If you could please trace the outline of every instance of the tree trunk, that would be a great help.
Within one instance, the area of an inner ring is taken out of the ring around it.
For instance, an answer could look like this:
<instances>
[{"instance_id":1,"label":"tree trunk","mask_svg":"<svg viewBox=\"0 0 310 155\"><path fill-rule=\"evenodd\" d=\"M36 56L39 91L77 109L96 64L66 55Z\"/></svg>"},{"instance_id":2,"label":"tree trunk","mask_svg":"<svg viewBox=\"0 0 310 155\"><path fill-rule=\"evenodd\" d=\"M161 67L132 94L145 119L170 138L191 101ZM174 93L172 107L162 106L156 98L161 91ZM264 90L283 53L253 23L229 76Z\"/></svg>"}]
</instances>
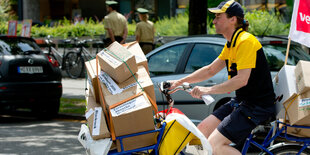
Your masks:
<instances>
[{"instance_id":1,"label":"tree trunk","mask_svg":"<svg viewBox=\"0 0 310 155\"><path fill-rule=\"evenodd\" d=\"M207 27L206 29L207 21L207 4L208 0L190 0L189 3L189 14L188 31L188 35L193 35L206 34L207 32Z\"/></svg>"}]
</instances>

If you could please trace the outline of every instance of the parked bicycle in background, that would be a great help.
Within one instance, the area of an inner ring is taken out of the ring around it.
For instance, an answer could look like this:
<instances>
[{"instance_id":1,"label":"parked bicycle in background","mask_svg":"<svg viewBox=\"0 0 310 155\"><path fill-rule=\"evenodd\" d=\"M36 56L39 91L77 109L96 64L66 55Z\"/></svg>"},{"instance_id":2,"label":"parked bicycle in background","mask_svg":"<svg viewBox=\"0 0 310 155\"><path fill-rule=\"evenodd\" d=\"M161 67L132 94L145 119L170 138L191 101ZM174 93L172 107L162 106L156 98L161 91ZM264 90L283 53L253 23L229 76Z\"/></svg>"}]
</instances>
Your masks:
<instances>
[{"instance_id":1,"label":"parked bicycle in background","mask_svg":"<svg viewBox=\"0 0 310 155\"><path fill-rule=\"evenodd\" d=\"M69 77L74 78L83 77L84 74L85 76L85 66L84 62L92 59L96 57L95 56L99 51L100 47L103 46L103 42L101 41L94 40L90 39L84 40L79 40L78 38L74 38L73 41L76 48L74 50L67 53L65 59L67 63L66 70ZM96 47L96 53L93 53L86 48L88 44L89 43L95 43Z\"/></svg>"},{"instance_id":2,"label":"parked bicycle in background","mask_svg":"<svg viewBox=\"0 0 310 155\"><path fill-rule=\"evenodd\" d=\"M101 41L94 40L90 39L86 40L80 40L77 38L63 40L64 46L63 52L61 52L54 47L54 45L55 45L51 39L51 36L47 36L49 37L46 37L45 42L47 45L47 49L46 53L45 53L51 63L55 66L59 66L61 70L65 70L68 77L75 79L76 78L83 77L85 70L84 62L89 60L95 57L95 54L94 54L85 47L89 47L87 43L93 43L96 49L96 53L98 53L100 49L103 45L103 42ZM66 50L68 46L72 44L76 48L72 48L68 50Z\"/></svg>"},{"instance_id":3,"label":"parked bicycle in background","mask_svg":"<svg viewBox=\"0 0 310 155\"><path fill-rule=\"evenodd\" d=\"M47 48L44 52L47 57L52 64L54 66L58 66L61 70L65 70L68 75L68 62L66 60L66 55L67 53L66 51L67 45L68 47L71 42L71 40L69 39L63 41L64 43L64 47L63 52L61 52L54 47L55 45L55 43L51 40L52 36L48 35L44 40L47 46ZM71 49L67 52L72 52L72 49Z\"/></svg>"}]
</instances>

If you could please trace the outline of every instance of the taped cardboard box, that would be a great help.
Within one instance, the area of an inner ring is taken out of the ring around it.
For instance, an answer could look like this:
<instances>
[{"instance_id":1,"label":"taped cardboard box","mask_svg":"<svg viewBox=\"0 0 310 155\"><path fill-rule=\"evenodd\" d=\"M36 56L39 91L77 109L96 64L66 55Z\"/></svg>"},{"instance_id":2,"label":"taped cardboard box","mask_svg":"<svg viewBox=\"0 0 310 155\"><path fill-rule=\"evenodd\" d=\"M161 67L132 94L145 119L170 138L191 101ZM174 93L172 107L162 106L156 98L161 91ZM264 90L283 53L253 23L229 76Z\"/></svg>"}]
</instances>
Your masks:
<instances>
[{"instance_id":1,"label":"taped cardboard box","mask_svg":"<svg viewBox=\"0 0 310 155\"><path fill-rule=\"evenodd\" d=\"M138 42L136 41L132 42L126 44L123 44L123 46L127 48L128 51L135 55L136 62L138 66L142 65L147 71L149 73L148 65L146 57Z\"/></svg>"},{"instance_id":2,"label":"taped cardboard box","mask_svg":"<svg viewBox=\"0 0 310 155\"><path fill-rule=\"evenodd\" d=\"M310 63L309 61L305 61L301 60L297 63L295 70L296 80L298 92L300 94L310 90Z\"/></svg>"},{"instance_id":3,"label":"taped cardboard box","mask_svg":"<svg viewBox=\"0 0 310 155\"><path fill-rule=\"evenodd\" d=\"M87 108L87 112L86 110L85 116L87 120L88 128L89 126L90 133L93 139L96 140L110 137L110 133L107 126L105 116L102 109L101 105L95 101L94 96L92 96L88 91L89 96L86 96Z\"/></svg>"},{"instance_id":4,"label":"taped cardboard box","mask_svg":"<svg viewBox=\"0 0 310 155\"><path fill-rule=\"evenodd\" d=\"M136 73L138 69L134 55L131 53L124 47L117 42L113 42L111 45L97 54L99 64L102 70L105 72L114 79L117 83L121 83L132 76L132 74Z\"/></svg>"},{"instance_id":5,"label":"taped cardboard box","mask_svg":"<svg viewBox=\"0 0 310 155\"><path fill-rule=\"evenodd\" d=\"M87 81L89 85L89 88L91 92L94 96L96 100L96 102L100 102L99 95L99 89L97 80L96 65L96 59L95 59L85 62L85 64L87 72ZM98 72L100 72L100 68L98 64Z\"/></svg>"},{"instance_id":6,"label":"taped cardboard box","mask_svg":"<svg viewBox=\"0 0 310 155\"><path fill-rule=\"evenodd\" d=\"M289 127L288 125L287 130L287 134L298 137L310 137L310 129L303 128ZM284 126L283 124L279 124L279 129L280 129ZM279 121L284 122L283 119L279 119ZM306 126L310 127L310 124L306 124L308 125L303 125ZM286 124L291 124L288 122L286 122ZM284 130L283 132L285 132Z\"/></svg>"},{"instance_id":7,"label":"taped cardboard box","mask_svg":"<svg viewBox=\"0 0 310 155\"><path fill-rule=\"evenodd\" d=\"M135 75L135 77L132 77L123 82L119 84L115 83L107 74L103 73L100 74L99 78L101 82L100 83L101 89L102 87L103 96L109 96L113 95L113 99L111 100L104 100L110 105L112 105L130 97L139 93L142 91L141 87L142 87L144 91L148 94L153 101L156 102L156 98L153 83L148 73L143 66L139 66L137 71ZM124 92L128 92L126 96ZM139 84L137 82L138 80Z\"/></svg>"},{"instance_id":8,"label":"taped cardboard box","mask_svg":"<svg viewBox=\"0 0 310 155\"><path fill-rule=\"evenodd\" d=\"M285 111L283 105L284 101L285 102L293 96L293 94L297 94L296 82L294 70L295 70L295 66L288 65L284 65L278 73L273 80L274 89L276 97L277 98L279 98L276 103L276 113L277 118L284 118L284 115Z\"/></svg>"},{"instance_id":9,"label":"taped cardboard box","mask_svg":"<svg viewBox=\"0 0 310 155\"><path fill-rule=\"evenodd\" d=\"M145 93L142 93L131 97L125 100L113 105L109 105L112 123L113 123L114 131L116 136L122 136L155 129L154 123L153 112L152 106ZM133 137L123 139L123 144L124 150L134 149L151 145L155 144L156 140L155 133L148 133L150 134L145 134ZM119 152L120 150L120 144L117 140L117 146ZM109 96L105 99L109 100L113 99L113 96Z\"/></svg>"},{"instance_id":10,"label":"taped cardboard box","mask_svg":"<svg viewBox=\"0 0 310 155\"><path fill-rule=\"evenodd\" d=\"M284 106L287 110L289 122L293 125L305 125L310 124L310 91L308 91L304 93L299 95L293 95L291 98L291 99L284 103Z\"/></svg>"}]
</instances>

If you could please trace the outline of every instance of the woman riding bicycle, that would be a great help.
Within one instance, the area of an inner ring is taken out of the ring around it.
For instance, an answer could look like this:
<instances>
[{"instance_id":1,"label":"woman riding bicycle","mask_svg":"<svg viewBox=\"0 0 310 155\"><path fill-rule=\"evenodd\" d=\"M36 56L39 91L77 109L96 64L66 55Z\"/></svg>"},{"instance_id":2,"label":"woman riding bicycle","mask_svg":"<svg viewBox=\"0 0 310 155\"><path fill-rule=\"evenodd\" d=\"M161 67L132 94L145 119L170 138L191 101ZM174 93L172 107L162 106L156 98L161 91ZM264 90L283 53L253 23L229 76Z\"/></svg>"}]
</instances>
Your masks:
<instances>
[{"instance_id":1,"label":"woman riding bicycle","mask_svg":"<svg viewBox=\"0 0 310 155\"><path fill-rule=\"evenodd\" d=\"M267 120L274 114L275 110L274 101L275 97L269 68L261 44L254 36L246 31L248 27L248 22L244 20L244 11L239 3L232 0L222 2L215 8L208 8L210 12L215 13L215 18L213 22L217 33L223 35L227 42L218 58L213 63L198 70L186 77L175 81L171 81L171 90L185 82L192 83L200 82L213 76L220 71L226 66L228 73L228 81L211 87L204 87L198 86L194 87L190 93L193 97L198 98L205 94L218 94L236 91L236 97L216 110L199 124L198 127L201 131L208 139L212 147L214 154L241 154L238 150L230 146L231 143L239 143L246 138L257 125Z\"/></svg>"}]
</instances>

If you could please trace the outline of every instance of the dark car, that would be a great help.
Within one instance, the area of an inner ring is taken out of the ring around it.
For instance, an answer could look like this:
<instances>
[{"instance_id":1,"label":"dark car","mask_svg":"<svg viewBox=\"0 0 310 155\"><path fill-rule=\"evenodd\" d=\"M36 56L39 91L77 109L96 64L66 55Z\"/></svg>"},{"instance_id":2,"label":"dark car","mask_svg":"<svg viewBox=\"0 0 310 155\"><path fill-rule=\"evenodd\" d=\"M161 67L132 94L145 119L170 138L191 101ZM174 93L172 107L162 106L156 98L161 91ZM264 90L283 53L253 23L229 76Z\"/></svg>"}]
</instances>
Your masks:
<instances>
[{"instance_id":1,"label":"dark car","mask_svg":"<svg viewBox=\"0 0 310 155\"><path fill-rule=\"evenodd\" d=\"M25 110L29 109L38 116L48 118L56 115L58 112L60 104L60 98L62 94L62 85L61 80L62 78L61 73L58 67L52 64L44 54L36 43L34 39L30 38L5 36L3 34L0 38L0 112L2 113L10 111Z\"/></svg>"},{"instance_id":2,"label":"dark car","mask_svg":"<svg viewBox=\"0 0 310 155\"><path fill-rule=\"evenodd\" d=\"M221 52L227 40L217 34L213 36L195 37L188 37L175 40L164 45L154 50L146 55L148 62L150 75L152 80L155 85L163 81L180 79L190 74L200 68L213 62ZM179 91L171 95L175 102L174 107L178 108L183 112L196 124L209 115L220 106L228 101L233 96L235 96L234 92L219 94L210 95L216 100L210 105L205 105L202 100L192 98L186 91ZM260 42L262 43L265 54L270 67L272 77L274 77L284 64L287 44L287 40L279 37L257 37ZM299 44L293 42L292 41L287 63L290 65L296 65L299 60L305 60L310 61L310 56L304 52ZM193 85L207 86L211 86L222 83L227 80L227 72L225 68L213 77L202 82ZM167 104L164 97L163 97L158 88L155 88L156 100L158 104ZM159 106L160 109L163 106Z\"/></svg>"}]
</instances>

